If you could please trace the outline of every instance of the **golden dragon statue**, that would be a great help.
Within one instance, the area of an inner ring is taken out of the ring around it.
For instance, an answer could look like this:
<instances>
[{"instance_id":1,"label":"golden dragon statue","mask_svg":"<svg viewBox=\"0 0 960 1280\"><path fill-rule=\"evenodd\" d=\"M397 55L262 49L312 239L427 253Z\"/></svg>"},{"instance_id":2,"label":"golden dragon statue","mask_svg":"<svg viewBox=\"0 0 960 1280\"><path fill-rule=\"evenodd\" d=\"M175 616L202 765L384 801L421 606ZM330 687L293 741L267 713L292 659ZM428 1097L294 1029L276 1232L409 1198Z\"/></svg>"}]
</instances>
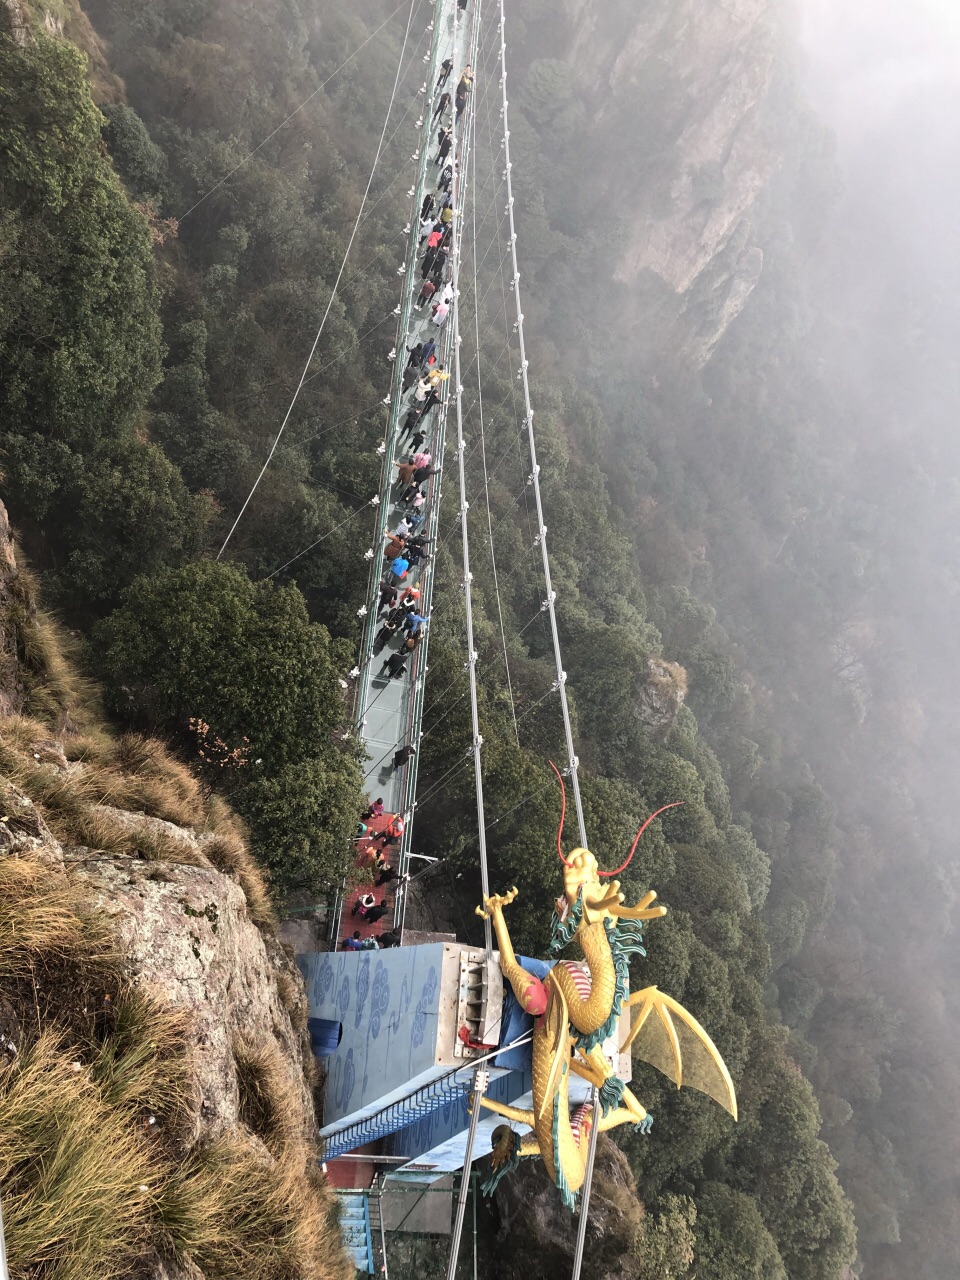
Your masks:
<instances>
[{"instance_id":1,"label":"golden dragon statue","mask_svg":"<svg viewBox=\"0 0 960 1280\"><path fill-rule=\"evenodd\" d=\"M485 899L477 914L492 921L499 950L500 966L522 1008L535 1018L532 1047L533 1110L523 1110L481 1097L481 1105L534 1132L522 1138L507 1125L498 1126L493 1135L493 1167L483 1189L490 1194L504 1174L524 1157L539 1155L570 1209L585 1177L589 1133L594 1120L590 1104L569 1111L568 1090L571 1073L598 1087L601 1132L629 1123L648 1131L652 1118L611 1066L601 1046L616 1031L624 1005L632 1009L632 1027L619 1047L654 1065L680 1087L686 1083L709 1094L737 1119L735 1088L718 1049L700 1023L673 999L653 986L629 994L629 959L632 954L644 955L641 923L667 914L665 907L653 904L657 894L650 890L634 907L625 906L618 879L605 886L601 879L615 877L627 867L646 827L672 804L651 815L641 827L625 862L613 872L600 871L593 853L578 847L566 859L561 846L565 807L562 776L550 762L560 781L563 804L556 848L564 867L564 896L557 901L550 955L576 940L587 964L561 960L541 980L523 968L515 955L502 910L516 898L517 889Z\"/></svg>"}]
</instances>

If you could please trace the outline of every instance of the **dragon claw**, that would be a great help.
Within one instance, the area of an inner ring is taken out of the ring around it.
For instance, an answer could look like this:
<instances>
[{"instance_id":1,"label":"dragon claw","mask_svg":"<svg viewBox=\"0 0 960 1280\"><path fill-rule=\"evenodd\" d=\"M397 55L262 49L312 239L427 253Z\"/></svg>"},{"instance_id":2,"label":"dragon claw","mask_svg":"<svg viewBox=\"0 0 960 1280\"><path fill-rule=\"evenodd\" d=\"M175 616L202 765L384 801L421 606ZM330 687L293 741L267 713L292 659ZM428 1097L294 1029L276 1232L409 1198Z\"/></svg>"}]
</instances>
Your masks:
<instances>
[{"instance_id":1,"label":"dragon claw","mask_svg":"<svg viewBox=\"0 0 960 1280\"><path fill-rule=\"evenodd\" d=\"M482 918L486 919L500 911L506 906L513 902L518 893L518 888L514 887L503 895L493 895L483 899L483 906L475 907L475 913Z\"/></svg>"}]
</instances>

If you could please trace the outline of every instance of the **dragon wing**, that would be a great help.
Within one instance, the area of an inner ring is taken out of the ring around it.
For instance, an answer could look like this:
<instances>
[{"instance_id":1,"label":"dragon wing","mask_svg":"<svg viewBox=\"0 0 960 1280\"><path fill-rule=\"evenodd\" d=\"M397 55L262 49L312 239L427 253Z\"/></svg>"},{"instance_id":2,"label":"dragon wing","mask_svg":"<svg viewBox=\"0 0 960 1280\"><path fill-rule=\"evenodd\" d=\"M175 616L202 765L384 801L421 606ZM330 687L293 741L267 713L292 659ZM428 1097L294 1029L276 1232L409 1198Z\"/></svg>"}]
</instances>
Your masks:
<instances>
[{"instance_id":1,"label":"dragon wing","mask_svg":"<svg viewBox=\"0 0 960 1280\"><path fill-rule=\"evenodd\" d=\"M533 1051L533 1071L546 1070L546 1074L538 1116L542 1117L552 1105L559 1088L563 1069L570 1056L569 1017L567 1002L562 990L558 984L551 980L552 975L548 974L545 982L548 992L547 1007L542 1019L535 1025Z\"/></svg>"},{"instance_id":2,"label":"dragon wing","mask_svg":"<svg viewBox=\"0 0 960 1280\"><path fill-rule=\"evenodd\" d=\"M642 1060L650 1063L680 1087L685 1085L698 1089L714 1099L736 1119L738 1113L734 1085L722 1057L709 1035L696 1019L676 1001L653 986L630 995L629 1003L636 1012L633 1018L631 1029L622 1046L621 1052L633 1044L633 1053Z\"/></svg>"}]
</instances>

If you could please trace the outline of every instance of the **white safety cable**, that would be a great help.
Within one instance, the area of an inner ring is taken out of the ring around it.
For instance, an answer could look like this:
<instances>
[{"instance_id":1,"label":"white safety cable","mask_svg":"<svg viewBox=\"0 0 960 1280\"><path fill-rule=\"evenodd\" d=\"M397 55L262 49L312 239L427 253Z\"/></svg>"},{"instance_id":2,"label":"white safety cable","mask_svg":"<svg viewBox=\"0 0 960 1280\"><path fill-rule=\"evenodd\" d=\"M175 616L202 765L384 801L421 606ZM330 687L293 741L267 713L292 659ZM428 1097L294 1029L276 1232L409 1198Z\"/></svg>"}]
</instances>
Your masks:
<instances>
[{"instance_id":1,"label":"white safety cable","mask_svg":"<svg viewBox=\"0 0 960 1280\"><path fill-rule=\"evenodd\" d=\"M476 172L478 155L476 132L477 106L476 101L471 116L472 140L471 154L472 162L471 178L472 190L471 211L472 233L472 257L474 320L476 340L477 390L478 418L483 472L483 487L488 533L488 543L507 685L516 742L519 750L519 736L500 592L491 514L486 452L482 390L481 343L477 249L477 191ZM465 471L465 461L461 455L461 466Z\"/></svg>"},{"instance_id":2,"label":"white safety cable","mask_svg":"<svg viewBox=\"0 0 960 1280\"><path fill-rule=\"evenodd\" d=\"M523 329L523 317L519 285L520 276L517 264L515 223L510 162L504 0L500 0L501 80L503 107L503 131L508 193L507 209L509 214L514 287L521 361L519 377L522 381L540 539L547 595L545 605L549 612L571 779L582 847L588 847L584 815L578 777L578 762L575 751L565 686L566 675L563 670L555 608L555 593L552 589L546 535L539 481L539 467L536 461L535 442ZM599 1092L595 1084L591 1090L591 1110L592 1122L581 1194L577 1236L571 1280L580 1280L585 1242L599 1123Z\"/></svg>"},{"instance_id":3,"label":"white safety cable","mask_svg":"<svg viewBox=\"0 0 960 1280\"><path fill-rule=\"evenodd\" d=\"M470 686L472 728L479 838L479 854L482 892L484 898L490 897L490 890L486 842L480 731L476 669L477 655L473 625L472 574L470 566L468 511L464 460L465 446L463 431L463 389L461 382L459 311L459 275L466 188L466 169L470 127L464 129L459 169L454 170L454 219L451 320L453 328L454 392L456 406L457 458L460 495L460 521L463 556L463 583L466 620L467 664ZM455 8L454 13L454 40L452 82L457 85L459 77ZM491 922L487 919L484 923L485 943L488 957L493 953ZM452 154L456 157L458 144L456 113L455 109L452 115ZM471 106L470 117L475 116L475 89L470 98Z\"/></svg>"},{"instance_id":4,"label":"white safety cable","mask_svg":"<svg viewBox=\"0 0 960 1280\"><path fill-rule=\"evenodd\" d=\"M556 594L552 585L539 477L528 374L528 362L526 358L517 256L509 139L504 3L500 0L501 81L503 105L503 130L507 185L507 206L521 365L519 375L523 389L525 416L530 454L546 593L545 606L549 616L567 749L569 772L582 847L588 847L585 821L578 777L578 760L575 749L566 690L566 673L563 668L555 606Z\"/></svg>"},{"instance_id":5,"label":"white safety cable","mask_svg":"<svg viewBox=\"0 0 960 1280\"><path fill-rule=\"evenodd\" d=\"M364 208L380 158L401 75L404 57L414 13L420 0L410 0L407 23L390 100L376 153L357 216L328 302L295 391L280 428L261 470L216 557L219 562L270 464L286 428L301 391L308 377L308 372L334 302L357 233Z\"/></svg>"},{"instance_id":6,"label":"white safety cable","mask_svg":"<svg viewBox=\"0 0 960 1280\"><path fill-rule=\"evenodd\" d=\"M267 575L265 580L269 580L285 570L303 556L350 523L365 511L366 507L361 507L353 512L343 521L317 539L286 562ZM375 495L365 506L375 506L379 504L379 495Z\"/></svg>"},{"instance_id":7,"label":"white safety cable","mask_svg":"<svg viewBox=\"0 0 960 1280\"><path fill-rule=\"evenodd\" d=\"M224 177L212 187L184 213L177 218L180 223L233 176L323 90L359 53L370 41L374 39L402 8L405 0L401 2L376 30L372 33L314 90L273 130Z\"/></svg>"}]
</instances>

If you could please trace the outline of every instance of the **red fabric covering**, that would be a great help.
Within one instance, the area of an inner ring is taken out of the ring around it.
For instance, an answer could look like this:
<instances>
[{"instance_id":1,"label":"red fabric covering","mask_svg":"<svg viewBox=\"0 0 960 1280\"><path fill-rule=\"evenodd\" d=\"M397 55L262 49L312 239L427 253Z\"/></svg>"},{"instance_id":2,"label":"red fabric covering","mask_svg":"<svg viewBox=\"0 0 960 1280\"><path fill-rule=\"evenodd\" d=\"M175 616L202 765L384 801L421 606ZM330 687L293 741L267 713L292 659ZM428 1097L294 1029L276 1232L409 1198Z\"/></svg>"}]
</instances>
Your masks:
<instances>
[{"instance_id":1,"label":"red fabric covering","mask_svg":"<svg viewBox=\"0 0 960 1280\"><path fill-rule=\"evenodd\" d=\"M385 829L395 815L389 811L378 817L366 820L369 834L356 842L355 866L366 871L371 878L367 883L349 891L345 898L337 946L340 950L344 940L352 937L355 931L359 932L361 940L371 936L379 937L381 933L393 929L392 912L394 902L395 880L378 888L372 882L380 872L373 866L375 854L381 851L381 845L374 842L374 837ZM351 911L361 896L367 893L373 893L378 904L385 898L391 911L373 924L360 915L352 916ZM385 852L389 863L395 866L399 846L389 846Z\"/></svg>"}]
</instances>

